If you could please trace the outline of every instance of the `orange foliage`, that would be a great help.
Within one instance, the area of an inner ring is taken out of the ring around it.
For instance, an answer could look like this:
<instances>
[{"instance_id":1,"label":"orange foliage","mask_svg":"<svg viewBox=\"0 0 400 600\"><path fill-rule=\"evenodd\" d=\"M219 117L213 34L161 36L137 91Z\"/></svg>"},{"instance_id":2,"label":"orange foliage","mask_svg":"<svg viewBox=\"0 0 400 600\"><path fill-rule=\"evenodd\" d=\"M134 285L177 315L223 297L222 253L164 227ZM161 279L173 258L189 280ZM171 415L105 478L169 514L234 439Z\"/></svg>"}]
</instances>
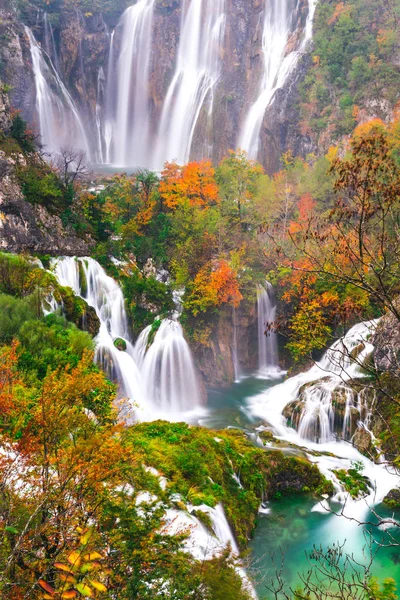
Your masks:
<instances>
[{"instance_id":1,"label":"orange foliage","mask_svg":"<svg viewBox=\"0 0 400 600\"><path fill-rule=\"evenodd\" d=\"M166 164L162 173L162 179L159 187L160 193L169 208L174 209L181 203L188 200L192 206L206 207L219 202L218 187L215 180L215 171L211 161L192 162L184 166L179 166L175 162Z\"/></svg>"},{"instance_id":2,"label":"orange foliage","mask_svg":"<svg viewBox=\"0 0 400 600\"><path fill-rule=\"evenodd\" d=\"M195 315L210 308L219 306L225 303L229 303L236 307L239 305L243 297L240 291L237 273L232 268L226 260L220 260L214 264L208 263L199 271L194 280L194 288L189 304L192 310Z\"/></svg>"},{"instance_id":3,"label":"orange foliage","mask_svg":"<svg viewBox=\"0 0 400 600\"><path fill-rule=\"evenodd\" d=\"M16 382L17 354L18 343L14 342L11 347L6 347L0 350L0 413L4 415L8 414L12 408L13 392L13 387Z\"/></svg>"},{"instance_id":4,"label":"orange foliage","mask_svg":"<svg viewBox=\"0 0 400 600\"><path fill-rule=\"evenodd\" d=\"M329 19L328 24L331 25L335 24L342 14L345 14L350 12L351 8L351 6L346 6L344 2L339 2L336 6L333 14L331 18Z\"/></svg>"},{"instance_id":5,"label":"orange foliage","mask_svg":"<svg viewBox=\"0 0 400 600\"><path fill-rule=\"evenodd\" d=\"M313 212L316 206L316 203L312 197L310 193L305 193L300 199L298 205L298 210L299 212L297 222L292 222L289 227L289 232L293 234L306 229L312 218Z\"/></svg>"}]
</instances>

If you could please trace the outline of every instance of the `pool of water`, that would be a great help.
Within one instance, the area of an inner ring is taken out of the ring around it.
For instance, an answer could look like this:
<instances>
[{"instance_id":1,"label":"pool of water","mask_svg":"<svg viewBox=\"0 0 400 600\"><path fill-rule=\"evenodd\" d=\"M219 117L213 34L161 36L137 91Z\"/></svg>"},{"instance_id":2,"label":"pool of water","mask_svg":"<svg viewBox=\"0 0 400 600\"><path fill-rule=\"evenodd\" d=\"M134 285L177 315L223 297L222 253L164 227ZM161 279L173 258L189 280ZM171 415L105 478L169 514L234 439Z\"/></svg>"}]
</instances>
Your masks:
<instances>
[{"instance_id":1,"label":"pool of water","mask_svg":"<svg viewBox=\"0 0 400 600\"><path fill-rule=\"evenodd\" d=\"M327 511L314 498L294 496L271 501L268 505L268 514L260 513L257 527L250 545L251 578L256 582L256 587L260 600L269 600L274 597L266 588L268 581L275 578L273 563L280 564L284 554L283 576L288 590L297 588L301 583L301 573L306 573L310 567L309 560L314 546L326 548L331 545L345 543L345 551L350 554L361 564L367 565L370 555L369 544L376 555L373 562L372 575L380 579L393 578L400 590L400 548L378 548L378 543L383 541L387 542L389 538L375 527L371 528L373 539L370 545L367 529L357 523ZM283 380L265 380L253 376L243 379L230 389L209 391L207 414L198 421L202 426L216 428L237 427L252 433L263 422L252 415L249 409L251 399L258 396ZM357 509L358 514L362 514L363 521L377 521L364 502L363 507ZM393 514L381 505L374 508L381 517L389 518ZM331 509L340 511L341 504L332 504ZM343 446L336 447L343 453ZM400 531L397 535L400 543ZM400 521L400 513L396 516Z\"/></svg>"},{"instance_id":2,"label":"pool of water","mask_svg":"<svg viewBox=\"0 0 400 600\"><path fill-rule=\"evenodd\" d=\"M270 513L260 515L254 537L250 545L251 551L251 570L260 600L272 597L267 588L276 577L273 563L279 566L284 555L283 577L286 583L286 589L294 589L301 584L301 574L306 574L310 567L310 555L314 547L327 547L334 544L344 544L345 551L350 554L361 564L367 565L370 557L369 538L364 529L356 524L333 514L314 511L315 500L309 498L289 497L272 501L269 505ZM383 532L373 527L372 552L376 552L371 573L380 579L393 578L400 589L400 548L377 548L376 542L389 541ZM391 514L380 505L377 509L381 517L390 517ZM367 517L376 520L371 513ZM400 535L396 536L400 543Z\"/></svg>"}]
</instances>

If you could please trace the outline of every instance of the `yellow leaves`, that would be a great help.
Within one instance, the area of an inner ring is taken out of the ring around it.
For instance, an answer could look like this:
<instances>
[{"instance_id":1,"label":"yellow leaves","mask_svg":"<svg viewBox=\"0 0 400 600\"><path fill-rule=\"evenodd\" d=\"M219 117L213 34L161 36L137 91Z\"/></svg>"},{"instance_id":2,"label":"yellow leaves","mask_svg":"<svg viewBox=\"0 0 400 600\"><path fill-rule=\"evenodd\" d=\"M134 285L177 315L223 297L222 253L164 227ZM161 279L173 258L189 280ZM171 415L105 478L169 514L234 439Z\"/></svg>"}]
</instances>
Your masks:
<instances>
[{"instance_id":1,"label":"yellow leaves","mask_svg":"<svg viewBox=\"0 0 400 600\"><path fill-rule=\"evenodd\" d=\"M329 148L326 156L331 165L332 165L335 160L337 159L339 150L337 146L330 146Z\"/></svg>"},{"instance_id":2,"label":"yellow leaves","mask_svg":"<svg viewBox=\"0 0 400 600\"><path fill-rule=\"evenodd\" d=\"M91 585L98 591L103 592L107 592L107 588L105 585L98 581L93 580L89 580Z\"/></svg>"},{"instance_id":3,"label":"yellow leaves","mask_svg":"<svg viewBox=\"0 0 400 600\"><path fill-rule=\"evenodd\" d=\"M72 552L68 555L67 559L70 564L74 566L79 566L81 562L81 555L79 552L75 551L73 552Z\"/></svg>"},{"instance_id":4,"label":"yellow leaves","mask_svg":"<svg viewBox=\"0 0 400 600\"><path fill-rule=\"evenodd\" d=\"M61 594L61 598L65 600L67 600L75 598L79 595L78 594L75 590L70 590L62 593Z\"/></svg>"},{"instance_id":5,"label":"yellow leaves","mask_svg":"<svg viewBox=\"0 0 400 600\"><path fill-rule=\"evenodd\" d=\"M95 561L103 558L102 557L98 552L92 552L84 556L84 560L87 561Z\"/></svg>"},{"instance_id":6,"label":"yellow leaves","mask_svg":"<svg viewBox=\"0 0 400 600\"><path fill-rule=\"evenodd\" d=\"M194 287L188 304L195 315L202 311L203 312L211 308L227 303L237 306L239 305L243 297L240 291L239 283L236 271L230 265L226 260L220 260L212 262L206 264L197 274L194 281Z\"/></svg>"},{"instance_id":7,"label":"yellow leaves","mask_svg":"<svg viewBox=\"0 0 400 600\"><path fill-rule=\"evenodd\" d=\"M61 563L55 563L54 566L59 570L61 570L68 573L72 574L71 571L70 567Z\"/></svg>"}]
</instances>

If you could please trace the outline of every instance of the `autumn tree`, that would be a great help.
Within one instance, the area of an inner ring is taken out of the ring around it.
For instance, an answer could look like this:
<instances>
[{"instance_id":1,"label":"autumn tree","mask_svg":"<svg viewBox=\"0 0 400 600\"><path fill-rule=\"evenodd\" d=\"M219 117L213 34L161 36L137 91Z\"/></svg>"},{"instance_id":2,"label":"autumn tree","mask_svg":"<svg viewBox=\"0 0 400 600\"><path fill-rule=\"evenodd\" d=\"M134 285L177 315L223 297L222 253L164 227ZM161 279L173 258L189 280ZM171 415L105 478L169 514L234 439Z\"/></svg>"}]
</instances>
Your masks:
<instances>
[{"instance_id":1,"label":"autumn tree","mask_svg":"<svg viewBox=\"0 0 400 600\"><path fill-rule=\"evenodd\" d=\"M218 187L215 180L215 172L210 161L206 160L198 162L192 162L184 166L180 166L175 163L166 163L162 173L159 191L167 207L171 209L176 209L178 205L187 201L192 206L197 206L203 208L214 205L219 202Z\"/></svg>"}]
</instances>

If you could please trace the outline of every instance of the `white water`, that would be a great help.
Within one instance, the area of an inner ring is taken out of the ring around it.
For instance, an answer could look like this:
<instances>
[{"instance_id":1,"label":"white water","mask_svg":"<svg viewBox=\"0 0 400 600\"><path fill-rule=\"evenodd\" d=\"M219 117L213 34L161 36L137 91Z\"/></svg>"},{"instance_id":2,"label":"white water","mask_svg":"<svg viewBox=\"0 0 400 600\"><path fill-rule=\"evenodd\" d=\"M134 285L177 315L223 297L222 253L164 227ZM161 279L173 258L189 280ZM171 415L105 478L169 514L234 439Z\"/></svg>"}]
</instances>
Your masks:
<instances>
[{"instance_id":1,"label":"white water","mask_svg":"<svg viewBox=\"0 0 400 600\"><path fill-rule=\"evenodd\" d=\"M258 364L259 368L258 372L260 376L268 378L283 375L278 365L278 358L277 337L275 324L276 318L276 302L273 287L268 281L264 286L258 286L257 293L257 308L258 330Z\"/></svg>"},{"instance_id":2,"label":"white water","mask_svg":"<svg viewBox=\"0 0 400 600\"><path fill-rule=\"evenodd\" d=\"M201 405L201 400L198 382L192 357L185 339L184 339L182 327L179 322L172 319L165 319L162 323L155 336L154 341L145 354L142 366L142 374L145 387L145 394L158 414L162 414L168 420L174 419L174 414L179 420L179 415L191 408Z\"/></svg>"},{"instance_id":3,"label":"white water","mask_svg":"<svg viewBox=\"0 0 400 600\"><path fill-rule=\"evenodd\" d=\"M107 135L111 137L111 162L116 165L124 167L129 166L148 166L150 161L149 155L150 147L150 114L149 91L149 76L151 60L152 41L155 0L141 0L127 9L122 16L116 30L117 36L121 30L121 48L116 64L112 63L114 56L113 48L114 36L111 41L110 52L110 61L108 77L108 98L115 97L115 113L106 127L111 130Z\"/></svg>"},{"instance_id":4,"label":"white water","mask_svg":"<svg viewBox=\"0 0 400 600\"><path fill-rule=\"evenodd\" d=\"M180 165L189 162L193 139L200 116L206 119L210 128L213 104L213 94L220 75L220 56L225 28L225 0L183 0L181 31L176 70L164 102L157 139L156 151L152 167L160 171L166 160L176 160Z\"/></svg>"},{"instance_id":5,"label":"white water","mask_svg":"<svg viewBox=\"0 0 400 600\"><path fill-rule=\"evenodd\" d=\"M58 153L61 147L70 146L84 150L89 155L89 148L84 127L78 111L71 96L61 80L49 56L45 54L35 39L31 29L24 27L29 40L36 91L36 105L39 121L41 141L47 153Z\"/></svg>"},{"instance_id":6,"label":"white water","mask_svg":"<svg viewBox=\"0 0 400 600\"><path fill-rule=\"evenodd\" d=\"M183 420L193 411L199 408L201 401L197 377L190 349L184 337L181 325L174 319L163 319L152 344L148 347L151 327L146 328L139 337L135 347L132 344L122 291L118 284L106 274L103 268L94 260L90 258L76 259L72 257L64 257L53 261L52 268L60 284L69 287L95 309L101 324L99 333L95 340L96 346L96 359L113 380L120 384L120 395L126 402L122 404L122 412L126 419L152 420L163 418L170 420ZM126 352L115 348L114 341L119 338L124 340L127 347ZM84 273L85 281L81 281L79 270L79 262Z\"/></svg>"},{"instance_id":7,"label":"white water","mask_svg":"<svg viewBox=\"0 0 400 600\"><path fill-rule=\"evenodd\" d=\"M363 455L349 442L337 441L333 427L335 407L333 401L333 392L351 380L363 377L363 371L361 366L374 350L369 339L376 325L376 321L355 325L344 338L334 343L321 360L307 372L288 379L249 401L249 408L252 414L263 419L278 438L313 451L330 453L335 456L321 456L309 455L310 460L318 465L322 473L333 482L336 492L334 500L344 503L343 513L350 518L361 520L366 516L369 507L379 504L390 490L398 485L400 478L383 464L376 464ZM354 500L346 493L331 470L338 469L349 469L356 460L364 465L364 475L370 480L372 487L369 495L365 499ZM304 404L297 431L287 426L287 421L283 414L285 407L298 399L302 386L312 384L303 389ZM349 522L345 520L336 520L332 527L338 526L338 540L341 527L344 533L349 527ZM362 419L365 414L364 400L361 396L358 400L359 416L359 424L363 426ZM354 397L349 394L350 403L355 406ZM318 504L316 509L324 511L323 505Z\"/></svg>"},{"instance_id":8,"label":"white water","mask_svg":"<svg viewBox=\"0 0 400 600\"><path fill-rule=\"evenodd\" d=\"M266 110L273 100L276 91L284 86L288 77L292 72L300 57L305 51L312 36L312 24L317 0L308 0L308 15L305 27L303 32L293 49L289 49L289 43L296 30L298 13L295 0L266 0L264 15L262 42L263 62L263 74L257 98L251 106L245 119L238 140L237 146L248 153L249 157L255 160L259 157L260 135L262 124Z\"/></svg>"}]
</instances>

